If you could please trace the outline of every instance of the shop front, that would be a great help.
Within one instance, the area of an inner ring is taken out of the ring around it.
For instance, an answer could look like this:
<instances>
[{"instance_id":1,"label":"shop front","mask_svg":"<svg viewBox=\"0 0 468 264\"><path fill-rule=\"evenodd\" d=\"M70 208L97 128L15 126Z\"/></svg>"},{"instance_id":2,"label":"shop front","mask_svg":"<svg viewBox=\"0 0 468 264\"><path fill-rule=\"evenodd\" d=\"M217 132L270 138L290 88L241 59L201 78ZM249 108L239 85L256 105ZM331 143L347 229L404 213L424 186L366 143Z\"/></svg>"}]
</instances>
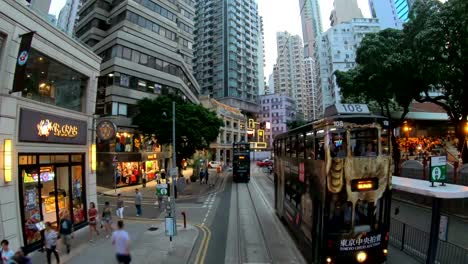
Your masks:
<instances>
[{"instance_id":1,"label":"shop front","mask_svg":"<svg viewBox=\"0 0 468 264\"><path fill-rule=\"evenodd\" d=\"M58 115L54 115L25 108L20 108L20 122L17 148L18 152L17 167L17 173L21 222L24 245L29 252L43 246L45 223L49 222L57 229L60 221L66 214L70 216L75 229L85 226L87 221L86 210L87 205L86 184L86 173L87 121L62 117ZM41 149L37 152L31 152L30 149ZM61 150L70 150L70 152L55 152Z\"/></svg>"},{"instance_id":2,"label":"shop front","mask_svg":"<svg viewBox=\"0 0 468 264\"><path fill-rule=\"evenodd\" d=\"M43 154L19 153L18 162L20 201L22 208L21 212L23 227L23 237L26 247L32 249L38 248L42 246L43 235L42 231L46 222L50 222L56 229L60 220L65 214L69 215L76 229L85 225L86 221L86 196L85 191L84 158L84 153L62 154Z\"/></svg>"}]
</instances>

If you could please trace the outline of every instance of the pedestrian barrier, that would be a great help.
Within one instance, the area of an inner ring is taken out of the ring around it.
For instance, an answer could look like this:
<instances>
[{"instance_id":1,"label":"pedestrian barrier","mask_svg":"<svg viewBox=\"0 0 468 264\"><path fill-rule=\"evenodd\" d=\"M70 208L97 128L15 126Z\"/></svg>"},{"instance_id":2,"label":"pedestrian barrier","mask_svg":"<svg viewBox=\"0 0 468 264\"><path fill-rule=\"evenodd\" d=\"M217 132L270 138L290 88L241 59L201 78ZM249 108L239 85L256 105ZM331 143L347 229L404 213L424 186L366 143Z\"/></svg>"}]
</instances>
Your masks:
<instances>
[{"instance_id":1,"label":"pedestrian barrier","mask_svg":"<svg viewBox=\"0 0 468 264\"><path fill-rule=\"evenodd\" d=\"M428 248L429 235L428 233L402 222L392 218L390 229L390 243L414 258L421 263L425 263L426 259L426 255ZM439 240L436 258L436 263L445 264L460 263L468 263L468 249L463 248L443 240Z\"/></svg>"}]
</instances>

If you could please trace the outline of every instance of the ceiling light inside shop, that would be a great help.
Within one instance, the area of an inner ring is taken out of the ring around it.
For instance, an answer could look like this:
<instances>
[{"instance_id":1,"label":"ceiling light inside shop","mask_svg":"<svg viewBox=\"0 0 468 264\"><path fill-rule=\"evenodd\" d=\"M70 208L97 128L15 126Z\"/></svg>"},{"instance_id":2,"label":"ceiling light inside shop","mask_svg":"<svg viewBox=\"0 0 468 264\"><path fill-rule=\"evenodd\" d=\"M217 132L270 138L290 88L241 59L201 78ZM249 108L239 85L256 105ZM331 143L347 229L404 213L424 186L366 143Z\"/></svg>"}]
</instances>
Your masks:
<instances>
[{"instance_id":1,"label":"ceiling light inside shop","mask_svg":"<svg viewBox=\"0 0 468 264\"><path fill-rule=\"evenodd\" d=\"M141 86L146 87L146 82L144 81L138 81L138 85Z\"/></svg>"},{"instance_id":2,"label":"ceiling light inside shop","mask_svg":"<svg viewBox=\"0 0 468 264\"><path fill-rule=\"evenodd\" d=\"M41 72L41 74L45 74L45 72Z\"/></svg>"},{"instance_id":3,"label":"ceiling light inside shop","mask_svg":"<svg viewBox=\"0 0 468 264\"><path fill-rule=\"evenodd\" d=\"M46 83L40 83L39 86L40 88L44 88L46 85Z\"/></svg>"},{"instance_id":4,"label":"ceiling light inside shop","mask_svg":"<svg viewBox=\"0 0 468 264\"><path fill-rule=\"evenodd\" d=\"M113 73L109 73L108 75L109 77L113 77L115 75Z\"/></svg>"},{"instance_id":5,"label":"ceiling light inside shop","mask_svg":"<svg viewBox=\"0 0 468 264\"><path fill-rule=\"evenodd\" d=\"M28 73L27 78L30 78L32 76L29 74Z\"/></svg>"},{"instance_id":6,"label":"ceiling light inside shop","mask_svg":"<svg viewBox=\"0 0 468 264\"><path fill-rule=\"evenodd\" d=\"M44 59L41 57L39 57L39 61L42 61Z\"/></svg>"}]
</instances>

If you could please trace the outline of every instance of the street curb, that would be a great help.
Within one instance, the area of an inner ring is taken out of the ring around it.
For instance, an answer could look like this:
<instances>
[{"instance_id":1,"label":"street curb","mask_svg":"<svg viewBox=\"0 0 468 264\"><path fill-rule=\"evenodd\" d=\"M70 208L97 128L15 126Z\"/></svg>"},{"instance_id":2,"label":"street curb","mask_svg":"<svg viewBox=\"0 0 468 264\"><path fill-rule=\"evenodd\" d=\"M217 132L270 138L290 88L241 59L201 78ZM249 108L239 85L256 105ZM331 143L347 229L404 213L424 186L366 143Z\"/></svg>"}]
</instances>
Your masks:
<instances>
[{"instance_id":1,"label":"street curb","mask_svg":"<svg viewBox=\"0 0 468 264\"><path fill-rule=\"evenodd\" d=\"M221 176L217 176L219 177L216 177L216 181L214 184L214 186L205 193L200 194L196 195L189 195L184 197L183 195L181 198L179 194L179 197L175 200L178 201L185 201L195 199L197 198L206 196L216 192L219 191L220 185L222 182ZM97 192L97 195L101 196L112 197L117 197L117 194L109 194L101 192ZM133 196L128 195L121 195L122 198L133 198L136 196L132 195ZM147 198L143 197L143 201L148 200L152 201L155 199L149 198ZM226 177L228 172L224 172L222 177ZM139 185L135 185L136 188ZM193 183L191 184L195 184L197 183Z\"/></svg>"}]
</instances>

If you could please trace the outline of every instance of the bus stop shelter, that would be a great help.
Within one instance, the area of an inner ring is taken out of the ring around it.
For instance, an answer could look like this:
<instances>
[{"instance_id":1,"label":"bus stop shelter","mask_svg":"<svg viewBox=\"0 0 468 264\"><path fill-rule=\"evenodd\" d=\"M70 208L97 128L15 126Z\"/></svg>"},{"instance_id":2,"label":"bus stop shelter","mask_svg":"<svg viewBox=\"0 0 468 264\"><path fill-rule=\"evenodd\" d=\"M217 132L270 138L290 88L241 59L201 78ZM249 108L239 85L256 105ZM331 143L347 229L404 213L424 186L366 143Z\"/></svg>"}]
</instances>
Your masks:
<instances>
[{"instance_id":1,"label":"bus stop shelter","mask_svg":"<svg viewBox=\"0 0 468 264\"><path fill-rule=\"evenodd\" d=\"M441 199L459 199L468 198L468 186L449 184L442 185L436 184L433 188L429 181L393 176L392 179L392 185L394 189L401 191L420 195L428 197L432 197L432 210L429 247L426 256L426 264L434 264L437 252L439 227L440 223L441 203Z\"/></svg>"}]
</instances>

